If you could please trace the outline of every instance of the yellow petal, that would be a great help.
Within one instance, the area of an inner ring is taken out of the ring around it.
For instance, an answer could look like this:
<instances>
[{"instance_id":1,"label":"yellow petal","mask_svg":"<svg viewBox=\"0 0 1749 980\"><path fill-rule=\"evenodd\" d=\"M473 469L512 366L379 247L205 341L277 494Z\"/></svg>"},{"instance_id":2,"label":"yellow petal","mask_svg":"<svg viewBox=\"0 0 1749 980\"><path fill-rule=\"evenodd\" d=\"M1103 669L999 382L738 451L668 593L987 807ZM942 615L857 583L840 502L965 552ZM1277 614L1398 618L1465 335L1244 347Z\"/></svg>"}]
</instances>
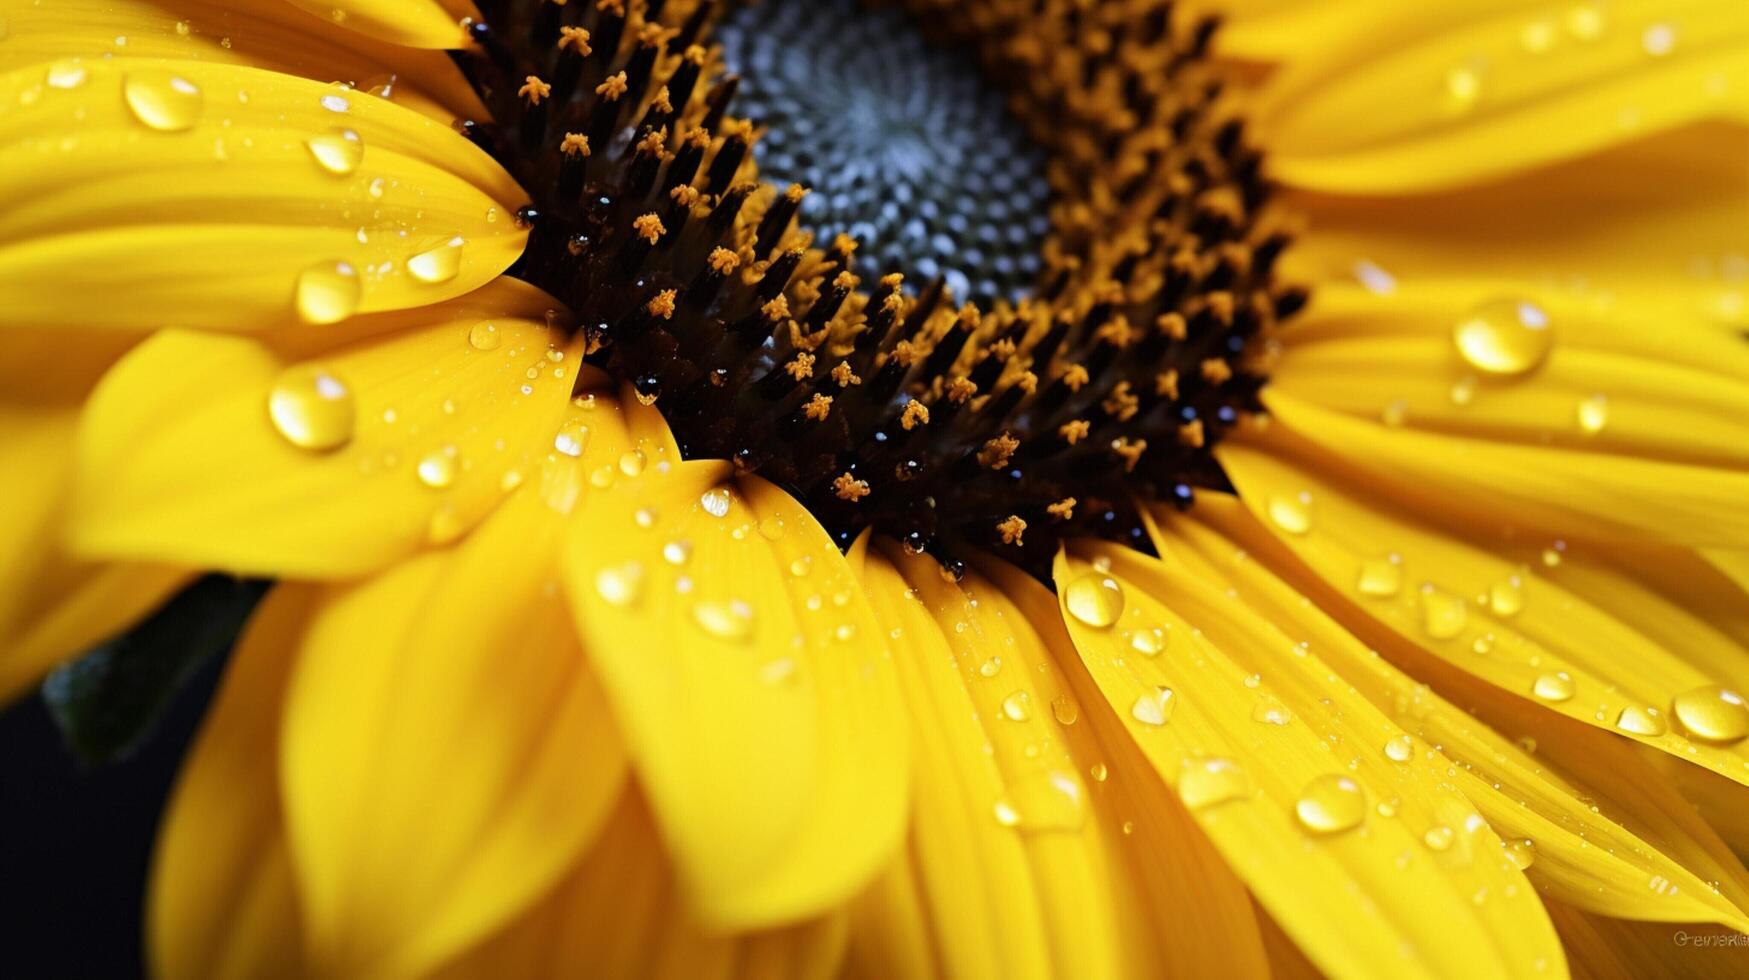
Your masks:
<instances>
[{"instance_id":1,"label":"yellow petal","mask_svg":"<svg viewBox=\"0 0 1749 980\"><path fill-rule=\"evenodd\" d=\"M170 980L298 974L303 961L299 911L293 893L281 818L276 764L283 697L305 621L316 600L314 588L283 584L273 590L255 613L230 663L221 691L186 762L165 816L155 851L147 910L147 936L152 973Z\"/></svg>"},{"instance_id":2,"label":"yellow petal","mask_svg":"<svg viewBox=\"0 0 1749 980\"><path fill-rule=\"evenodd\" d=\"M443 124L381 99L266 70L201 62L122 58L81 62L57 83L39 66L0 75L0 103L15 106L0 119L0 283L9 323L144 330L166 325L235 330L342 319L351 313L392 310L435 303L476 289L518 257L527 234L512 218L525 199L518 187L490 158ZM128 301L95 308L76 299L127 295Z\"/></svg>"},{"instance_id":3,"label":"yellow petal","mask_svg":"<svg viewBox=\"0 0 1749 980\"><path fill-rule=\"evenodd\" d=\"M1432 749L1397 763L1380 749L1402 730L1337 677L1322 660L1255 616L1234 615L1219 592L1155 560L1113 545L1092 545L1077 553L1059 553L1054 570L1066 624L1087 671L1161 777L1174 786L1215 844L1258 900L1319 968L1333 975L1543 975L1560 972L1562 954L1532 889L1502 851L1499 839L1447 778L1448 763ZM1137 648L1138 636L1154 629L1170 639L1159 656ZM1190 615L1183 619L1157 597L1167 596Z\"/></svg>"},{"instance_id":4,"label":"yellow petal","mask_svg":"<svg viewBox=\"0 0 1749 980\"><path fill-rule=\"evenodd\" d=\"M1263 395L1278 430L1264 440L1278 452L1301 453L1368 473L1375 493L1388 486L1405 499L1429 499L1476 516L1491 514L1521 528L1541 528L1552 536L1729 547L1749 544L1749 512L1740 505L1749 493L1749 472L1715 467L1414 431L1335 412L1271 388Z\"/></svg>"},{"instance_id":5,"label":"yellow petal","mask_svg":"<svg viewBox=\"0 0 1749 980\"><path fill-rule=\"evenodd\" d=\"M1706 674L1681 651L1666 648L1634 627L1632 615L1589 600L1584 582L1567 582L1562 574L1569 561L1552 548L1554 568L1537 554L1540 541L1486 546L1475 539L1490 533L1483 524L1447 525L1413 516L1361 497L1353 485L1327 478L1251 447L1224 445L1220 458L1248 508L1323 579L1401 637L1497 687L1583 723L1631 738L1749 784L1749 744L1718 746L1687 738L1673 719L1672 703L1681 694L1711 684L1736 681ZM1713 634L1714 659L1742 662L1743 648L1722 634Z\"/></svg>"},{"instance_id":6,"label":"yellow petal","mask_svg":"<svg viewBox=\"0 0 1749 980\"><path fill-rule=\"evenodd\" d=\"M705 931L692 916L675 885L672 866L666 861L649 806L636 791L627 791L592 849L566 878L524 917L433 976L442 980L473 980L480 977L511 977L539 980L577 977L581 965L592 976L691 980L698 977L815 980L839 975L846 942L846 916L840 911L812 921L757 933L721 934Z\"/></svg>"},{"instance_id":7,"label":"yellow petal","mask_svg":"<svg viewBox=\"0 0 1749 980\"><path fill-rule=\"evenodd\" d=\"M427 543L446 543L472 527L552 446L577 372L577 345L544 323L551 299L533 288L503 279L486 289L431 309L370 317L325 330L295 330L274 349L254 340L170 330L155 336L131 353L95 391L80 436L80 484L72 525L76 546L87 554L292 577L344 577L379 569ZM310 426L289 425L298 415L271 416L270 401L275 388L299 394L314 382L318 371L333 399L311 400ZM299 448L282 431L317 436L341 433L350 421L352 437L330 451ZM335 345L312 357L321 342Z\"/></svg>"},{"instance_id":8,"label":"yellow petal","mask_svg":"<svg viewBox=\"0 0 1749 980\"><path fill-rule=\"evenodd\" d=\"M1671 921L1707 921L1749 926L1738 903L1749 895L1749 873L1683 801L1674 787L1639 760L1628 745L1594 732L1544 731L1542 756L1532 756L1535 707L1489 694L1479 683L1408 654L1413 678L1392 664L1405 656L1401 643L1356 637L1313 604L1296 587L1285 568L1321 586L1235 499L1210 495L1187 517L1160 512L1155 543L1167 558L1214 587L1230 589L1247 614L1265 618L1315 650L1355 689L1404 728L1409 740L1395 743L1399 753L1434 745L1457 765L1453 776L1542 893L1606 914ZM1528 737L1516 743L1416 680L1431 681L1463 704L1488 703L1490 713ZM1572 756L1590 763L1567 776L1548 755L1581 740Z\"/></svg>"},{"instance_id":9,"label":"yellow petal","mask_svg":"<svg viewBox=\"0 0 1749 980\"><path fill-rule=\"evenodd\" d=\"M480 102L454 64L443 51L417 49L377 40L357 32L335 29L322 10L313 15L278 0L177 0L172 4L147 0L60 0L51 4L16 5L9 12L9 37L0 50L0 72L36 65L41 70L59 59L175 58L259 67L324 82L340 81L429 115L440 123L481 113Z\"/></svg>"},{"instance_id":10,"label":"yellow petal","mask_svg":"<svg viewBox=\"0 0 1749 980\"><path fill-rule=\"evenodd\" d=\"M1704 924L1670 925L1605 918L1556 902L1550 902L1550 914L1570 954L1575 977L1591 978L1630 977L1647 980L1726 980L1742 975L1741 959L1745 942L1743 934Z\"/></svg>"},{"instance_id":11,"label":"yellow petal","mask_svg":"<svg viewBox=\"0 0 1749 980\"><path fill-rule=\"evenodd\" d=\"M313 958L335 975L414 975L494 932L561 879L604 822L624 783L625 759L601 690L584 663L557 581L563 522L531 488L512 497L475 533L451 551L420 556L356 586L335 589L320 598L300 648L287 702L282 756L288 828L306 911Z\"/></svg>"},{"instance_id":12,"label":"yellow petal","mask_svg":"<svg viewBox=\"0 0 1749 980\"><path fill-rule=\"evenodd\" d=\"M361 32L398 45L427 48L457 48L465 45L465 34L461 25L462 17L478 17L470 0L288 0L293 4L342 27Z\"/></svg>"},{"instance_id":13,"label":"yellow petal","mask_svg":"<svg viewBox=\"0 0 1749 980\"><path fill-rule=\"evenodd\" d=\"M1394 44L1377 44L1344 59L1310 57L1294 63L1266 94L1261 123L1267 130L1273 172L1291 184L1326 191L1369 194L1414 192L1472 183L1587 153L1637 137L1709 118L1743 117L1749 98L1740 73L1749 24L1740 4L1727 0L1620 0L1608 7L1590 6L1600 25L1572 24L1545 50L1527 50L1525 30L1533 20L1519 9L1434 28Z\"/></svg>"},{"instance_id":14,"label":"yellow petal","mask_svg":"<svg viewBox=\"0 0 1749 980\"><path fill-rule=\"evenodd\" d=\"M590 657L602 677L689 899L703 921L717 928L747 928L794 920L844 902L865 885L898 845L903 827L907 758L903 710L884 638L842 555L807 511L766 482L751 477L727 483L724 463L682 463L670 442L632 434L666 430L630 398L631 433L592 432L586 457L593 485L579 501L566 558L565 581ZM613 490L594 492L597 472Z\"/></svg>"}]
</instances>

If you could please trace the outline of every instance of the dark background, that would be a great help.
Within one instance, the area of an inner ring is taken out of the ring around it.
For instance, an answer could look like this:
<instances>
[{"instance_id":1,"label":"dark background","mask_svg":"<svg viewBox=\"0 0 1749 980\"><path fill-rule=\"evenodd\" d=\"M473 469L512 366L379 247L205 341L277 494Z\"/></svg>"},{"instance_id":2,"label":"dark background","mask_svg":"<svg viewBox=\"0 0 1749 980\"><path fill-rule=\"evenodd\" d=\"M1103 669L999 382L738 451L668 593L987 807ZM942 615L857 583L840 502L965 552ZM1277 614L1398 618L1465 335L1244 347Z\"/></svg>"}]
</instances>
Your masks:
<instances>
[{"instance_id":1,"label":"dark background","mask_svg":"<svg viewBox=\"0 0 1749 980\"><path fill-rule=\"evenodd\" d=\"M0 975L19 980L104 980L142 976L142 907L154 834L181 757L193 735L223 667L219 658L212 658L179 693L154 732L131 758L95 767L84 766L66 749L42 698L33 694L0 710Z\"/></svg>"}]
</instances>

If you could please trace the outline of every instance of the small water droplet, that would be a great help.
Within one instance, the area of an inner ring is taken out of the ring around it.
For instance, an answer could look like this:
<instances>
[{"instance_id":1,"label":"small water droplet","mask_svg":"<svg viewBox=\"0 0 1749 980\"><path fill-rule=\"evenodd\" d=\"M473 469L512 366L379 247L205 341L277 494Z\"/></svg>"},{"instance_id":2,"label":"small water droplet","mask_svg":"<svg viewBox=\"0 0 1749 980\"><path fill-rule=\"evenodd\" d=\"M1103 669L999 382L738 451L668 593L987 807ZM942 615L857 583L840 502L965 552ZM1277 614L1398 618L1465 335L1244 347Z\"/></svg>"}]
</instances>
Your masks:
<instances>
[{"instance_id":1,"label":"small water droplet","mask_svg":"<svg viewBox=\"0 0 1749 980\"><path fill-rule=\"evenodd\" d=\"M1532 691L1537 698L1551 702L1561 702L1571 699L1576 691L1575 683L1567 672L1555 672L1538 675L1533 684Z\"/></svg>"},{"instance_id":2,"label":"small water droplet","mask_svg":"<svg viewBox=\"0 0 1749 980\"><path fill-rule=\"evenodd\" d=\"M1083 624L1100 629L1111 627L1117 621L1125 606L1125 595L1121 586L1116 580L1096 572L1089 572L1081 575L1071 581L1065 589L1063 599L1065 606L1072 617Z\"/></svg>"},{"instance_id":3,"label":"small water droplet","mask_svg":"<svg viewBox=\"0 0 1749 980\"><path fill-rule=\"evenodd\" d=\"M310 137L305 141L307 148L318 165L324 170L334 175L345 176L354 173L360 165L364 151L364 145L358 134L350 128Z\"/></svg>"},{"instance_id":4,"label":"small water droplet","mask_svg":"<svg viewBox=\"0 0 1749 980\"><path fill-rule=\"evenodd\" d=\"M654 509L647 507L640 507L633 513L634 522L640 529L648 529L654 526L657 520L657 513Z\"/></svg>"},{"instance_id":5,"label":"small water droplet","mask_svg":"<svg viewBox=\"0 0 1749 980\"><path fill-rule=\"evenodd\" d=\"M633 449L623 453L618 462L619 471L629 477L635 477L642 473L646 464L645 454L640 450Z\"/></svg>"},{"instance_id":6,"label":"small water droplet","mask_svg":"<svg viewBox=\"0 0 1749 980\"><path fill-rule=\"evenodd\" d=\"M1181 800L1192 810L1204 809L1226 802L1250 796L1252 789L1248 774L1235 762L1224 757L1187 758L1182 765L1177 788Z\"/></svg>"},{"instance_id":7,"label":"small water droplet","mask_svg":"<svg viewBox=\"0 0 1749 980\"><path fill-rule=\"evenodd\" d=\"M1522 582L1518 576L1512 575L1491 586L1488 597L1489 608L1498 616L1510 618L1522 610L1524 601Z\"/></svg>"},{"instance_id":8,"label":"small water droplet","mask_svg":"<svg viewBox=\"0 0 1749 980\"><path fill-rule=\"evenodd\" d=\"M1381 412L1381 419L1387 427L1398 428L1406 423L1408 416L1408 405L1403 399L1396 399L1386 405Z\"/></svg>"},{"instance_id":9,"label":"small water droplet","mask_svg":"<svg viewBox=\"0 0 1749 980\"><path fill-rule=\"evenodd\" d=\"M643 571L639 564L634 562L623 565L604 568L598 571L595 578L595 590L602 600L613 606L624 608L636 603L641 595Z\"/></svg>"},{"instance_id":10,"label":"small water droplet","mask_svg":"<svg viewBox=\"0 0 1749 980\"><path fill-rule=\"evenodd\" d=\"M1577 403L1575 413L1579 430L1586 435L1597 435L1604 430L1608 422L1608 403L1606 397L1600 393L1581 398Z\"/></svg>"},{"instance_id":11,"label":"small water droplet","mask_svg":"<svg viewBox=\"0 0 1749 980\"><path fill-rule=\"evenodd\" d=\"M1482 86L1482 76L1475 66L1462 65L1450 69L1446 74L1444 84L1449 106L1457 111L1467 109L1475 103L1481 94Z\"/></svg>"},{"instance_id":12,"label":"small water droplet","mask_svg":"<svg viewBox=\"0 0 1749 980\"><path fill-rule=\"evenodd\" d=\"M753 609L746 603L739 600L724 601L701 601L694 604L691 610L693 621L707 633L720 639L742 641L750 637L753 631Z\"/></svg>"},{"instance_id":13,"label":"small water droplet","mask_svg":"<svg viewBox=\"0 0 1749 980\"><path fill-rule=\"evenodd\" d=\"M1271 521L1280 529L1290 534L1301 535L1307 534L1311 527L1311 495L1303 491L1295 495L1273 494L1268 498L1267 511Z\"/></svg>"},{"instance_id":14,"label":"small water droplet","mask_svg":"<svg viewBox=\"0 0 1749 980\"><path fill-rule=\"evenodd\" d=\"M613 486L615 482L615 472L612 465L603 465L592 471L590 477L590 484L597 489L607 489Z\"/></svg>"},{"instance_id":15,"label":"small water droplet","mask_svg":"<svg viewBox=\"0 0 1749 980\"><path fill-rule=\"evenodd\" d=\"M1025 691L1014 691L1004 698L1001 705L1003 714L1012 721L1026 721L1030 716L1030 695Z\"/></svg>"},{"instance_id":16,"label":"small water droplet","mask_svg":"<svg viewBox=\"0 0 1749 980\"><path fill-rule=\"evenodd\" d=\"M1364 288L1375 295L1386 296L1393 294L1397 287L1396 279L1387 271L1369 260L1363 259L1355 263L1353 269L1356 278Z\"/></svg>"},{"instance_id":17,"label":"small water droplet","mask_svg":"<svg viewBox=\"0 0 1749 980\"><path fill-rule=\"evenodd\" d=\"M153 69L142 69L129 72L123 80L124 99L135 118L151 129L166 132L180 132L191 128L198 122L203 106L203 96L198 86L173 72Z\"/></svg>"},{"instance_id":18,"label":"small water droplet","mask_svg":"<svg viewBox=\"0 0 1749 980\"><path fill-rule=\"evenodd\" d=\"M840 642L850 642L856 635L856 628L854 623L840 623L835 629L833 634L835 639Z\"/></svg>"},{"instance_id":19,"label":"small water droplet","mask_svg":"<svg viewBox=\"0 0 1749 980\"><path fill-rule=\"evenodd\" d=\"M1142 655L1151 657L1159 655L1167 647L1167 633L1165 628L1157 627L1155 628L1139 628L1132 633L1130 639L1130 647Z\"/></svg>"},{"instance_id":20,"label":"small water droplet","mask_svg":"<svg viewBox=\"0 0 1749 980\"><path fill-rule=\"evenodd\" d=\"M1668 725L1659 709L1631 705L1622 709L1615 724L1618 729L1633 734L1652 737L1663 735L1668 731Z\"/></svg>"},{"instance_id":21,"label":"small water droplet","mask_svg":"<svg viewBox=\"0 0 1749 980\"><path fill-rule=\"evenodd\" d=\"M1390 597L1399 594L1403 580L1403 570L1400 556L1392 554L1385 557L1364 560L1361 565L1356 587L1359 592L1365 595L1377 597Z\"/></svg>"},{"instance_id":22,"label":"small water droplet","mask_svg":"<svg viewBox=\"0 0 1749 980\"><path fill-rule=\"evenodd\" d=\"M421 483L433 489L443 489L453 484L457 472L456 455L453 447L447 447L427 454L417 463L416 474Z\"/></svg>"},{"instance_id":23,"label":"small water droplet","mask_svg":"<svg viewBox=\"0 0 1749 980\"><path fill-rule=\"evenodd\" d=\"M1252 719L1260 723L1281 726L1286 725L1292 721L1293 716L1290 710L1279 701L1274 698L1266 696L1258 700L1254 705L1252 712Z\"/></svg>"},{"instance_id":24,"label":"small water droplet","mask_svg":"<svg viewBox=\"0 0 1749 980\"><path fill-rule=\"evenodd\" d=\"M564 427L556 435L554 441L554 449L563 455L574 458L581 456L588 444L590 433L589 427L578 424L572 424Z\"/></svg>"},{"instance_id":25,"label":"small water droplet","mask_svg":"<svg viewBox=\"0 0 1749 980\"><path fill-rule=\"evenodd\" d=\"M1474 375L1465 375L1453 383L1448 394L1449 399L1454 405L1467 406L1473 402L1478 382Z\"/></svg>"},{"instance_id":26,"label":"small water droplet","mask_svg":"<svg viewBox=\"0 0 1749 980\"><path fill-rule=\"evenodd\" d=\"M1456 837L1455 832L1449 827L1442 825L1437 825L1427 830L1423 837L1424 842L1429 849L1438 852L1443 852L1450 848Z\"/></svg>"},{"instance_id":27,"label":"small water droplet","mask_svg":"<svg viewBox=\"0 0 1749 980\"><path fill-rule=\"evenodd\" d=\"M350 109L350 104L346 98L337 94L326 94L319 99L319 105L330 112L341 113L347 113Z\"/></svg>"},{"instance_id":28,"label":"small water droplet","mask_svg":"<svg viewBox=\"0 0 1749 980\"><path fill-rule=\"evenodd\" d=\"M723 518L729 513L731 505L731 493L725 488L719 487L708 490L701 494L699 502L703 510L714 517Z\"/></svg>"},{"instance_id":29,"label":"small water droplet","mask_svg":"<svg viewBox=\"0 0 1749 980\"><path fill-rule=\"evenodd\" d=\"M1409 761L1413 753L1413 742L1410 736L1403 734L1388 740L1384 746L1384 753L1390 760L1401 763Z\"/></svg>"},{"instance_id":30,"label":"small water droplet","mask_svg":"<svg viewBox=\"0 0 1749 980\"><path fill-rule=\"evenodd\" d=\"M810 573L812 564L812 556L802 556L795 559L790 563L789 568L790 573L793 577L800 578L806 577Z\"/></svg>"},{"instance_id":31,"label":"small water droplet","mask_svg":"<svg viewBox=\"0 0 1749 980\"><path fill-rule=\"evenodd\" d=\"M1109 775L1108 767L1103 763L1096 763L1091 766L1089 771L1092 779L1096 782L1105 782Z\"/></svg>"},{"instance_id":32,"label":"small water droplet","mask_svg":"<svg viewBox=\"0 0 1749 980\"><path fill-rule=\"evenodd\" d=\"M1420 593L1423 629L1430 638L1442 640L1453 638L1463 630L1467 620L1467 606L1464 599L1430 586L1423 586Z\"/></svg>"},{"instance_id":33,"label":"small water droplet","mask_svg":"<svg viewBox=\"0 0 1749 980\"><path fill-rule=\"evenodd\" d=\"M786 532L786 525L782 518L775 515L771 515L762 519L758 524L758 528L762 536L771 541L781 540Z\"/></svg>"},{"instance_id":34,"label":"small water droplet","mask_svg":"<svg viewBox=\"0 0 1749 980\"><path fill-rule=\"evenodd\" d=\"M1295 804L1295 815L1302 827L1316 834L1334 834L1354 828L1364 820L1366 813L1366 799L1361 787L1352 778L1336 774L1327 774L1311 780Z\"/></svg>"},{"instance_id":35,"label":"small water droplet","mask_svg":"<svg viewBox=\"0 0 1749 980\"><path fill-rule=\"evenodd\" d=\"M1535 843L1528 838L1513 840L1502 840L1502 847L1504 852L1513 865L1520 870L1528 869L1535 861Z\"/></svg>"},{"instance_id":36,"label":"small water droplet","mask_svg":"<svg viewBox=\"0 0 1749 980\"><path fill-rule=\"evenodd\" d=\"M299 365L282 372L271 387L268 398L269 417L275 429L289 442L301 448L319 451L333 449L346 444L352 437L356 422L356 404L349 386L321 366Z\"/></svg>"},{"instance_id":37,"label":"small water droplet","mask_svg":"<svg viewBox=\"0 0 1749 980\"><path fill-rule=\"evenodd\" d=\"M689 542L683 541L671 541L664 545L662 552L664 559L670 564L678 566L683 565L689 560L692 548Z\"/></svg>"},{"instance_id":38,"label":"small water droplet","mask_svg":"<svg viewBox=\"0 0 1749 980\"><path fill-rule=\"evenodd\" d=\"M1553 345L1553 334L1547 314L1533 302L1519 298L1496 298L1481 304L1453 327L1453 341L1464 362L1477 370L1496 376L1521 376L1534 370L1544 362Z\"/></svg>"},{"instance_id":39,"label":"small water droplet","mask_svg":"<svg viewBox=\"0 0 1749 980\"><path fill-rule=\"evenodd\" d=\"M1002 662L1000 658L992 656L983 661L979 668L980 675L987 678L992 678L998 675L1002 668Z\"/></svg>"},{"instance_id":40,"label":"small water droplet","mask_svg":"<svg viewBox=\"0 0 1749 980\"><path fill-rule=\"evenodd\" d=\"M1079 707L1074 700L1066 696L1060 696L1053 699L1051 703L1053 717L1062 725L1072 725L1079 719Z\"/></svg>"},{"instance_id":41,"label":"small water droplet","mask_svg":"<svg viewBox=\"0 0 1749 980\"><path fill-rule=\"evenodd\" d=\"M342 261L317 262L300 273L296 281L294 293L294 305L301 320L312 325L325 325L339 322L348 318L357 310L362 292L361 281L354 267L349 263Z\"/></svg>"},{"instance_id":42,"label":"small water droplet","mask_svg":"<svg viewBox=\"0 0 1749 980\"><path fill-rule=\"evenodd\" d=\"M1138 721L1149 726L1163 726L1170 720L1176 705L1175 693L1169 688L1159 686L1155 691L1138 696L1132 706L1131 715Z\"/></svg>"},{"instance_id":43,"label":"small water droplet","mask_svg":"<svg viewBox=\"0 0 1749 980\"><path fill-rule=\"evenodd\" d=\"M1643 31L1641 40L1642 46L1646 53L1654 57L1662 57L1671 53L1676 46L1677 36L1676 30L1671 24L1661 22L1650 25Z\"/></svg>"},{"instance_id":44,"label":"small water droplet","mask_svg":"<svg viewBox=\"0 0 1749 980\"><path fill-rule=\"evenodd\" d=\"M1673 701L1671 710L1683 730L1691 740L1710 745L1730 745L1749 737L1749 709L1740 693L1717 685L1705 685L1679 694Z\"/></svg>"},{"instance_id":45,"label":"small water droplet","mask_svg":"<svg viewBox=\"0 0 1749 980\"><path fill-rule=\"evenodd\" d=\"M406 266L410 274L418 281L431 284L446 282L454 278L459 272L461 257L465 241L462 237L457 236L442 244L414 255L407 260Z\"/></svg>"},{"instance_id":46,"label":"small water droplet","mask_svg":"<svg viewBox=\"0 0 1749 980\"><path fill-rule=\"evenodd\" d=\"M88 79L88 71L77 57L53 61L47 69L46 82L50 88L66 90L77 88Z\"/></svg>"},{"instance_id":47,"label":"small water droplet","mask_svg":"<svg viewBox=\"0 0 1749 980\"><path fill-rule=\"evenodd\" d=\"M1605 20L1602 12L1596 5L1587 4L1573 8L1567 13L1566 24L1568 32L1581 41L1594 41L1601 37L1605 28Z\"/></svg>"},{"instance_id":48,"label":"small water droplet","mask_svg":"<svg viewBox=\"0 0 1749 980\"><path fill-rule=\"evenodd\" d=\"M1013 827L1019 824L1020 816L1017 810L1008 801L999 801L994 804L993 813L998 824L1005 827Z\"/></svg>"}]
</instances>

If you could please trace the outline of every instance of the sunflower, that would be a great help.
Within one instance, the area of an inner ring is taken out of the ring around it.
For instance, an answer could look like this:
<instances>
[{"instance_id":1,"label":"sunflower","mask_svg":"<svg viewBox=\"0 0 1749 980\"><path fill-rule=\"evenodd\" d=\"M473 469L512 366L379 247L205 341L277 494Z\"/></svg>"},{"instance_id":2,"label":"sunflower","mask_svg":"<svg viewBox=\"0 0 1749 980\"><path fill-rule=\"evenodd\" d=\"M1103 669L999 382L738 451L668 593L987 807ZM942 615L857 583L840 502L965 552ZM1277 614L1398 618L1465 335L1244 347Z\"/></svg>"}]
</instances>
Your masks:
<instances>
[{"instance_id":1,"label":"sunflower","mask_svg":"<svg viewBox=\"0 0 1749 980\"><path fill-rule=\"evenodd\" d=\"M212 572L276 580L247 625L164 821L147 911L151 966L161 976L791 976L1500 975L1726 970L1749 923L1749 684L1748 11L1736 0L1457 4L998 0L728 4L687 0L8 0L0 5L0 398L7 480L0 689L14 694Z\"/></svg>"}]
</instances>

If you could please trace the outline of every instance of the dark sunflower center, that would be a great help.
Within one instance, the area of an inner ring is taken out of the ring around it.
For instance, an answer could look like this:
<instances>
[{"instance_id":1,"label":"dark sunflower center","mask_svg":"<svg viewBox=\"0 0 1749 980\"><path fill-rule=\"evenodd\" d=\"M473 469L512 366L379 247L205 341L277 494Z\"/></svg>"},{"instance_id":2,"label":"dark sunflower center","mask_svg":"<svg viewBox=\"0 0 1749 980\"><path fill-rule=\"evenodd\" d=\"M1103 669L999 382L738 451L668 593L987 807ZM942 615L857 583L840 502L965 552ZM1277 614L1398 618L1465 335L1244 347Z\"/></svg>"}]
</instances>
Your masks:
<instances>
[{"instance_id":1,"label":"dark sunflower center","mask_svg":"<svg viewBox=\"0 0 1749 980\"><path fill-rule=\"evenodd\" d=\"M1260 162L1205 55L1212 22L1174 22L1170 0L915 0L872 10L845 0L791 0L725 13L709 0L481 0L474 49L456 56L492 115L457 125L517 177L535 203L518 217L531 229L526 251L512 271L566 303L590 359L658 407L690 457L725 458L786 488L845 546L870 527L955 566L967 547L988 548L1041 572L1064 537L1094 535L1146 547L1138 501L1189 505L1197 487L1228 488L1210 449L1246 412L1256 410L1277 323L1304 304L1304 291L1277 285L1270 271L1288 238L1272 226Z\"/></svg>"},{"instance_id":2,"label":"dark sunflower center","mask_svg":"<svg viewBox=\"0 0 1749 980\"><path fill-rule=\"evenodd\" d=\"M798 211L799 224L825 243L844 233L861 242L860 260L878 272L902 272L926 280L941 276L952 294L986 306L999 297L1013 299L1034 282L1042 266L1040 248L1050 228L1044 154L1007 109L1005 95L985 79L962 47L927 44L905 13L895 7L870 7L853 0L770 0L731 11L715 32L726 68L742 77L736 108L766 130L756 149L762 178L811 188Z\"/></svg>"}]
</instances>

